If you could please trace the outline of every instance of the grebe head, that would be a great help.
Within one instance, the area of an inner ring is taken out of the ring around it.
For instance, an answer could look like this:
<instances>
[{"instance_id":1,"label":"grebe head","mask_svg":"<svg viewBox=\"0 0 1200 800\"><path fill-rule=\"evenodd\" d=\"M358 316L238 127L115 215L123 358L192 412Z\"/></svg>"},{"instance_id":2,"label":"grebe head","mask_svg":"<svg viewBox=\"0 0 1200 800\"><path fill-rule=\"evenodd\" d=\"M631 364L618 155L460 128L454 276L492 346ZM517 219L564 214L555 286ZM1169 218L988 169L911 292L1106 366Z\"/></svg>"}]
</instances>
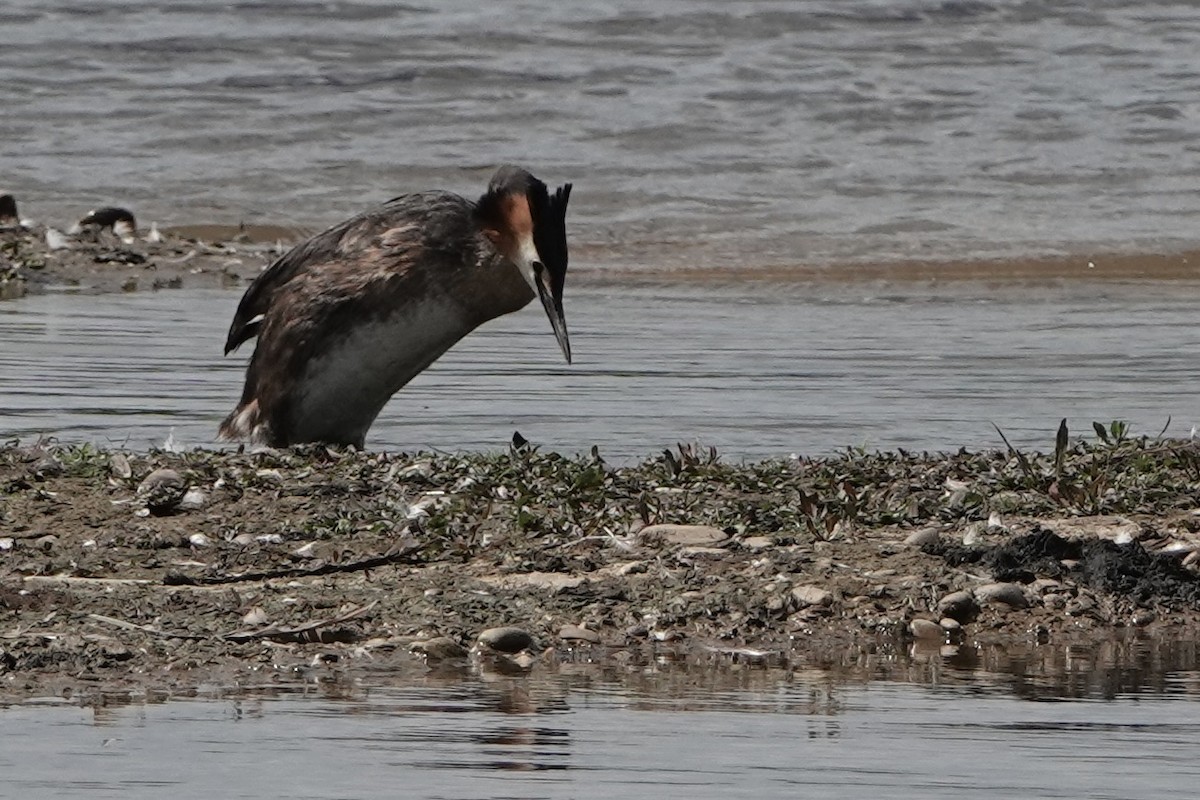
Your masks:
<instances>
[{"instance_id":1,"label":"grebe head","mask_svg":"<svg viewBox=\"0 0 1200 800\"><path fill-rule=\"evenodd\" d=\"M499 168L477 205L476 214L481 230L499 251L515 265L540 300L552 325L553 331L567 362L571 362L570 344L562 304L562 297L568 263L568 253L565 224L565 212L572 186L566 183L551 194L544 183L522 168L507 165Z\"/></svg>"}]
</instances>

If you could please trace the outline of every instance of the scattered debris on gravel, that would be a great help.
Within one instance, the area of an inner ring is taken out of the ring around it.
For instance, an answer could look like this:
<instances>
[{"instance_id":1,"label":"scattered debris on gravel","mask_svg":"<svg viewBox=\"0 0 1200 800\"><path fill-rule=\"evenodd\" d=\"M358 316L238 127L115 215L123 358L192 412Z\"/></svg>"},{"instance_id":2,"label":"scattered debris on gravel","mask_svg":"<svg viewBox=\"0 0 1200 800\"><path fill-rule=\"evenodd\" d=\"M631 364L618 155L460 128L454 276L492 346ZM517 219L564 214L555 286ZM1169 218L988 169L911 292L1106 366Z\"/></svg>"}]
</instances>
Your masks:
<instances>
[{"instance_id":1,"label":"scattered debris on gravel","mask_svg":"<svg viewBox=\"0 0 1200 800\"><path fill-rule=\"evenodd\" d=\"M1038 647L1124 636L1193 636L1200 618L1200 450L1193 441L1129 438L1117 422L1089 442L1060 439L1054 455L1008 451L925 455L850 451L834 457L726 465L714 451L686 445L634 466L612 466L597 452L572 459L522 444L506 452L456 455L366 453L318 447L256 452L140 453L41 443L0 447L0 695L123 683L170 690L216 679L243 682L313 669L411 670L485 661L495 669L518 672L581 657L635 665L670 654L784 664L926 648L943 658L960 658L996 642Z\"/></svg>"},{"instance_id":2,"label":"scattered debris on gravel","mask_svg":"<svg viewBox=\"0 0 1200 800\"><path fill-rule=\"evenodd\" d=\"M58 289L85 292L106 292L195 288L236 287L251 280L292 243L300 232L277 227L260 226L247 229L224 226L193 226L160 232L156 229L142 231L89 224L63 230L39 225L4 224L0 219L0 301ZM96 211L79 222L96 218ZM122 211L118 209L99 209L103 212Z\"/></svg>"}]
</instances>

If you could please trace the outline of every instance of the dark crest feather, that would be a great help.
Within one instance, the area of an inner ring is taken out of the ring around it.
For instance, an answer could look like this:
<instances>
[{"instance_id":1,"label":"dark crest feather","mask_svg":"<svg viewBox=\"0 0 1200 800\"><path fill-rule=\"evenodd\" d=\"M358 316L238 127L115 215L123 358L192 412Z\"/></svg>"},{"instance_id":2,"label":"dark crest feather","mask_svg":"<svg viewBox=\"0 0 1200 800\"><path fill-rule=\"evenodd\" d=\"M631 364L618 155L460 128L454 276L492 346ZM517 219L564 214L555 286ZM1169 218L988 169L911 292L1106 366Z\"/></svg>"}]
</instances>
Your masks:
<instances>
[{"instance_id":1,"label":"dark crest feather","mask_svg":"<svg viewBox=\"0 0 1200 800\"><path fill-rule=\"evenodd\" d=\"M539 253L560 282L565 275L569 259L565 221L565 216L572 185L568 183L561 186L551 195L544 190L536 200L534 238Z\"/></svg>"}]
</instances>

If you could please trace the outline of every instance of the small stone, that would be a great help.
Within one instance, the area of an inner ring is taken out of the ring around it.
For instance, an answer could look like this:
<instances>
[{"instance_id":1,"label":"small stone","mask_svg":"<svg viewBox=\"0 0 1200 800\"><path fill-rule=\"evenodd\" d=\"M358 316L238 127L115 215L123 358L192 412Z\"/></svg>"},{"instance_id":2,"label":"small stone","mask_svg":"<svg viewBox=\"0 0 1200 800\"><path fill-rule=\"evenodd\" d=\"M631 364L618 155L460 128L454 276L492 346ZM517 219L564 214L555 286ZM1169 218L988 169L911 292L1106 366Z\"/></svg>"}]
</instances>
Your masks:
<instances>
[{"instance_id":1,"label":"small stone","mask_svg":"<svg viewBox=\"0 0 1200 800\"><path fill-rule=\"evenodd\" d=\"M194 533L189 536L188 539L189 544L193 547L200 548L207 547L212 543L208 536L202 533Z\"/></svg>"},{"instance_id":2,"label":"small stone","mask_svg":"<svg viewBox=\"0 0 1200 800\"><path fill-rule=\"evenodd\" d=\"M720 548L714 547L692 546L685 546L679 550L679 556L683 558L698 559L705 559L722 558L727 555L726 551Z\"/></svg>"},{"instance_id":3,"label":"small stone","mask_svg":"<svg viewBox=\"0 0 1200 800\"><path fill-rule=\"evenodd\" d=\"M1068 616L1082 616L1089 613L1095 608L1096 604L1095 600L1089 596L1085 595L1082 595L1066 603L1065 612Z\"/></svg>"},{"instance_id":4,"label":"small stone","mask_svg":"<svg viewBox=\"0 0 1200 800\"><path fill-rule=\"evenodd\" d=\"M51 534L47 534L37 538L32 542L33 546L47 552L53 549L56 545L58 541L57 537Z\"/></svg>"},{"instance_id":5,"label":"small stone","mask_svg":"<svg viewBox=\"0 0 1200 800\"><path fill-rule=\"evenodd\" d=\"M1143 627L1155 621L1157 617L1154 611L1147 609L1143 609L1134 613L1131 619L1132 624L1137 627Z\"/></svg>"},{"instance_id":6,"label":"small stone","mask_svg":"<svg viewBox=\"0 0 1200 800\"><path fill-rule=\"evenodd\" d=\"M978 612L978 605L971 593L964 591L957 591L944 596L937 605L938 615L951 618L961 623L970 622Z\"/></svg>"},{"instance_id":7,"label":"small stone","mask_svg":"<svg viewBox=\"0 0 1200 800\"><path fill-rule=\"evenodd\" d=\"M1034 581L1030 586L1033 591L1040 595L1060 591L1062 588L1062 582L1052 579L1042 578Z\"/></svg>"},{"instance_id":8,"label":"small stone","mask_svg":"<svg viewBox=\"0 0 1200 800\"><path fill-rule=\"evenodd\" d=\"M9 551L13 549L16 541L11 537L0 538L0 551Z\"/></svg>"},{"instance_id":9,"label":"small stone","mask_svg":"<svg viewBox=\"0 0 1200 800\"><path fill-rule=\"evenodd\" d=\"M255 535L248 533L242 533L237 535L231 540L233 544L244 547L254 544L256 540Z\"/></svg>"},{"instance_id":10,"label":"small stone","mask_svg":"<svg viewBox=\"0 0 1200 800\"><path fill-rule=\"evenodd\" d=\"M284 479L282 473L276 469L260 469L256 471L255 476L258 480L265 484L278 485L282 485Z\"/></svg>"},{"instance_id":11,"label":"small stone","mask_svg":"<svg viewBox=\"0 0 1200 800\"><path fill-rule=\"evenodd\" d=\"M1059 593L1052 593L1042 598L1042 603L1044 607L1050 610L1059 610L1063 609L1067 606L1069 599L1067 595Z\"/></svg>"},{"instance_id":12,"label":"small stone","mask_svg":"<svg viewBox=\"0 0 1200 800\"><path fill-rule=\"evenodd\" d=\"M913 619L909 625L909 630L916 639L944 641L946 633L942 626L935 622L925 619Z\"/></svg>"},{"instance_id":13,"label":"small stone","mask_svg":"<svg viewBox=\"0 0 1200 800\"><path fill-rule=\"evenodd\" d=\"M813 585L805 585L793 588L791 594L800 607L817 606L830 606L834 599L833 594L829 591Z\"/></svg>"},{"instance_id":14,"label":"small stone","mask_svg":"<svg viewBox=\"0 0 1200 800\"><path fill-rule=\"evenodd\" d=\"M641 529L639 535L643 540L656 539L668 545L707 546L726 541L729 537L722 530L709 526L699 525L655 524Z\"/></svg>"},{"instance_id":15,"label":"small stone","mask_svg":"<svg viewBox=\"0 0 1200 800\"><path fill-rule=\"evenodd\" d=\"M129 479L132 475L132 468L127 456L121 453L115 453L110 456L109 463L110 471L114 477L124 480Z\"/></svg>"},{"instance_id":16,"label":"small stone","mask_svg":"<svg viewBox=\"0 0 1200 800\"><path fill-rule=\"evenodd\" d=\"M962 626L960 622L950 617L945 617L938 622L939 626L949 634L956 634L962 631Z\"/></svg>"},{"instance_id":17,"label":"small stone","mask_svg":"<svg viewBox=\"0 0 1200 800\"><path fill-rule=\"evenodd\" d=\"M434 662L466 659L470 653L458 643L449 637L437 637L426 640L412 642L409 646L410 652L423 654L428 662Z\"/></svg>"},{"instance_id":18,"label":"small stone","mask_svg":"<svg viewBox=\"0 0 1200 800\"><path fill-rule=\"evenodd\" d=\"M742 540L741 545L753 551L759 551L768 549L774 546L774 540L768 536L753 536Z\"/></svg>"},{"instance_id":19,"label":"small stone","mask_svg":"<svg viewBox=\"0 0 1200 800\"><path fill-rule=\"evenodd\" d=\"M52 456L45 456L37 461L30 469L31 473L40 479L60 476L64 474L65 468L60 460Z\"/></svg>"},{"instance_id":20,"label":"small stone","mask_svg":"<svg viewBox=\"0 0 1200 800\"><path fill-rule=\"evenodd\" d=\"M152 513L157 514L169 513L175 509L184 496L188 486L182 475L174 469L162 468L152 472L138 485L137 496Z\"/></svg>"},{"instance_id":21,"label":"small stone","mask_svg":"<svg viewBox=\"0 0 1200 800\"><path fill-rule=\"evenodd\" d=\"M516 653L532 647L534 643L533 636L524 630L516 627L499 627L486 630L479 634L478 643L496 651L506 653Z\"/></svg>"},{"instance_id":22,"label":"small stone","mask_svg":"<svg viewBox=\"0 0 1200 800\"><path fill-rule=\"evenodd\" d=\"M197 487L194 487L187 490L179 502L178 507L184 510L198 510L203 508L207 502L207 496L204 491Z\"/></svg>"},{"instance_id":23,"label":"small stone","mask_svg":"<svg viewBox=\"0 0 1200 800\"><path fill-rule=\"evenodd\" d=\"M526 671L531 670L537 660L534 655L525 651L523 651L511 657L511 663L515 666Z\"/></svg>"},{"instance_id":24,"label":"small stone","mask_svg":"<svg viewBox=\"0 0 1200 800\"><path fill-rule=\"evenodd\" d=\"M256 606L244 615L242 619L243 624L251 626L260 626L268 622L269 618L264 609Z\"/></svg>"},{"instance_id":25,"label":"small stone","mask_svg":"<svg viewBox=\"0 0 1200 800\"><path fill-rule=\"evenodd\" d=\"M103 645L101 649L103 656L108 659L115 661L125 661L134 657L133 651L121 644L117 643Z\"/></svg>"},{"instance_id":26,"label":"small stone","mask_svg":"<svg viewBox=\"0 0 1200 800\"><path fill-rule=\"evenodd\" d=\"M582 641L594 644L600 643L601 639L600 635L596 632L579 626L571 625L566 625L561 628L558 634L559 638L566 641Z\"/></svg>"},{"instance_id":27,"label":"small stone","mask_svg":"<svg viewBox=\"0 0 1200 800\"><path fill-rule=\"evenodd\" d=\"M974 593L977 600L981 603L988 604L999 603L1007 605L1013 608L1023 608L1029 605L1027 596L1021 586L1011 583L993 583L978 587Z\"/></svg>"},{"instance_id":28,"label":"small stone","mask_svg":"<svg viewBox=\"0 0 1200 800\"><path fill-rule=\"evenodd\" d=\"M903 544L918 548L938 543L941 538L940 530L935 527L926 527L910 533L905 539Z\"/></svg>"},{"instance_id":29,"label":"small stone","mask_svg":"<svg viewBox=\"0 0 1200 800\"><path fill-rule=\"evenodd\" d=\"M299 558L310 559L315 557L315 552L316 542L309 542L291 551L293 555Z\"/></svg>"}]
</instances>

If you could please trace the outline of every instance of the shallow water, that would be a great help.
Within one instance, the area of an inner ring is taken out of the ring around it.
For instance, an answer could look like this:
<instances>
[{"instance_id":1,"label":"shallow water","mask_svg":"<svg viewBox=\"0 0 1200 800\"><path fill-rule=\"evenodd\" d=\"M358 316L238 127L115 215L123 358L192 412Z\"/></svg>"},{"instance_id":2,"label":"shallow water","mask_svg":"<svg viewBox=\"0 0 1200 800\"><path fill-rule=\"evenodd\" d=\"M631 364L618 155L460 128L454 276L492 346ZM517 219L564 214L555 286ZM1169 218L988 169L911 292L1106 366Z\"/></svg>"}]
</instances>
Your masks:
<instances>
[{"instance_id":1,"label":"shallow water","mask_svg":"<svg viewBox=\"0 0 1200 800\"><path fill-rule=\"evenodd\" d=\"M1135 434L1155 435L1170 421L1169 434L1186 437L1200 420L1195 400L1195 357L1200 348L1200 328L1194 322L1198 285L1119 285L986 289L976 286L866 285L608 286L576 282L566 302L576 363L563 364L543 313L532 306L472 334L392 399L367 438L371 448L469 450L505 447L515 430L545 448L573 454L597 445L608 458L640 459L680 441L699 441L734 459L820 454L850 446L926 450L1000 447L993 422L1017 445L1051 449L1060 417L1066 417L1073 433L1091 436L1092 421L1129 420ZM0 303L0 435L31 440L40 435L141 449L172 439L182 446L212 445L216 425L238 399L247 353L223 359L219 350L239 293L213 290L99 296L51 295Z\"/></svg>"},{"instance_id":2,"label":"shallow water","mask_svg":"<svg viewBox=\"0 0 1200 800\"><path fill-rule=\"evenodd\" d=\"M309 798L368 797L483 798L737 797L816 796L832 798L955 798L984 795L1029 798L1192 798L1200 771L1195 755L1198 672L1188 669L1155 676L1157 688L1134 684L1114 696L1087 694L1062 703L1017 699L1004 685L1013 677L933 668L947 683L848 683L818 672L789 672L752 667L690 673L682 667L653 666L614 680L600 671L525 678L420 679L402 686L329 686L207 694L214 699L77 708L41 701L0 710L0 792L9 797L276 797Z\"/></svg>"},{"instance_id":3,"label":"shallow water","mask_svg":"<svg viewBox=\"0 0 1200 800\"><path fill-rule=\"evenodd\" d=\"M1063 3L1046 0L878 0L869 3L688 0L548 3L443 1L399 4L374 1L201 3L192 0L8 0L0 12L0 183L18 195L27 215L65 225L96 204L120 203L159 223L244 222L323 226L400 192L440 187L477 195L495 162L524 161L549 180L575 180L571 229L592 262L633 266L708 263L749 269L762 264L1010 254L1078 247L1135 250L1196 245L1200 138L1200 12L1194 4L1164 1Z\"/></svg>"}]
</instances>

